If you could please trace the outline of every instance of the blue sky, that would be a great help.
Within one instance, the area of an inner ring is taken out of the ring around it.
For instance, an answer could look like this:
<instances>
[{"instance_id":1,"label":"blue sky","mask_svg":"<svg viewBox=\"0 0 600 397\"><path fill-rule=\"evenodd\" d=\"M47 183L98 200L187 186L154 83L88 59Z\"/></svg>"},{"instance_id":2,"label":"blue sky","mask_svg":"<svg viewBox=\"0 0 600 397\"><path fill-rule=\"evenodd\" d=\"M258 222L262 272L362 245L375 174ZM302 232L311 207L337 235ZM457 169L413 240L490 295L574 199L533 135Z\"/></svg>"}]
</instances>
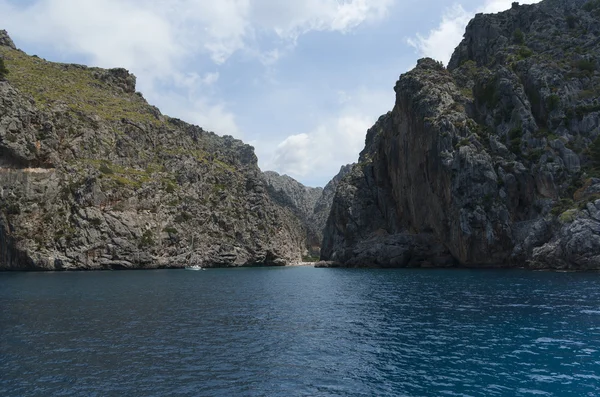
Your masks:
<instances>
[{"instance_id":1,"label":"blue sky","mask_svg":"<svg viewBox=\"0 0 600 397\"><path fill-rule=\"evenodd\" d=\"M337 173L341 165L356 161L363 147L366 131L380 115L392 109L394 102L393 87L398 77L415 65L418 58L428 56L446 62L461 38L467 23L476 12L495 12L509 8L513 0L458 0L454 2L434 0L0 0L0 29L6 29L20 49L52 61L78 63L104 67L125 67L138 77L138 88L150 103L159 107L163 113L193 123L222 135L232 135L254 146L262 170L272 170L290 175L308 186L323 186ZM520 3L533 3L538 1L527 0Z\"/></svg>"}]
</instances>

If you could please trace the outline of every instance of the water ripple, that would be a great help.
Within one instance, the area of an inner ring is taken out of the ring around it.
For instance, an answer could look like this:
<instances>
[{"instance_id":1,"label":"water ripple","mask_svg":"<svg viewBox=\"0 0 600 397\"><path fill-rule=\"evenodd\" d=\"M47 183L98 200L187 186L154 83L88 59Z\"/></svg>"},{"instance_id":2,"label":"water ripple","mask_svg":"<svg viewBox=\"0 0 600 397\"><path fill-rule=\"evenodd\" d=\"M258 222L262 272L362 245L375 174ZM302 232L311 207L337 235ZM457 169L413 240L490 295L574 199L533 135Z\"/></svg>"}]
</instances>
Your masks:
<instances>
[{"instance_id":1,"label":"water ripple","mask_svg":"<svg viewBox=\"0 0 600 397\"><path fill-rule=\"evenodd\" d=\"M0 274L0 396L165 396L593 396L600 395L600 315L600 281L595 274L488 271L449 271L286 268L218 270L202 272L168 271L84 273Z\"/></svg>"}]
</instances>

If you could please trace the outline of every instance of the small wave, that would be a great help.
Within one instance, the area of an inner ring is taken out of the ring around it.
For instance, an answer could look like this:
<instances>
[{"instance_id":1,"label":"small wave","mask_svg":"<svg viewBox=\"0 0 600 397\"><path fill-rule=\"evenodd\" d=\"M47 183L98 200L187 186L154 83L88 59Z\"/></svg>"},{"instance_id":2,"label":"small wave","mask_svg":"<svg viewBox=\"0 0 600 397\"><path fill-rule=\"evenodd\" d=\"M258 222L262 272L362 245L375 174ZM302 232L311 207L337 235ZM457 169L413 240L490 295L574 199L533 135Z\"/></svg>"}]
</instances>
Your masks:
<instances>
[{"instance_id":1,"label":"small wave","mask_svg":"<svg viewBox=\"0 0 600 397\"><path fill-rule=\"evenodd\" d=\"M575 378L586 379L600 380L600 376L595 375L583 374L575 374L574 376Z\"/></svg>"},{"instance_id":2,"label":"small wave","mask_svg":"<svg viewBox=\"0 0 600 397\"><path fill-rule=\"evenodd\" d=\"M560 343L578 345L583 345L583 343L565 339L558 339L547 337L542 337L535 340L535 343L544 343L548 344L553 343Z\"/></svg>"},{"instance_id":3,"label":"small wave","mask_svg":"<svg viewBox=\"0 0 600 397\"><path fill-rule=\"evenodd\" d=\"M444 395L462 397L472 397L472 395L465 394L461 393L457 393L453 391L446 390L442 390L441 392L440 390L440 394Z\"/></svg>"},{"instance_id":4,"label":"small wave","mask_svg":"<svg viewBox=\"0 0 600 397\"><path fill-rule=\"evenodd\" d=\"M539 355L539 353L536 353L532 351L526 350L516 350L511 353L513 354L524 354Z\"/></svg>"},{"instance_id":5,"label":"small wave","mask_svg":"<svg viewBox=\"0 0 600 397\"><path fill-rule=\"evenodd\" d=\"M530 378L538 382L550 383L557 382L572 381L573 377L572 376L561 374L563 375L547 375L535 374L533 375L529 375L529 379Z\"/></svg>"},{"instance_id":6,"label":"small wave","mask_svg":"<svg viewBox=\"0 0 600 397\"><path fill-rule=\"evenodd\" d=\"M505 390L503 391L511 390L510 388L505 386L495 384L491 384L487 386L486 389L491 390Z\"/></svg>"},{"instance_id":7,"label":"small wave","mask_svg":"<svg viewBox=\"0 0 600 397\"><path fill-rule=\"evenodd\" d=\"M542 395L546 395L551 396L552 394L548 392L546 392L539 390L530 389L526 389L520 388L522 389L518 389L518 392L523 394Z\"/></svg>"},{"instance_id":8,"label":"small wave","mask_svg":"<svg viewBox=\"0 0 600 397\"><path fill-rule=\"evenodd\" d=\"M502 304L498 305L494 305L494 307L530 307L533 305L525 304Z\"/></svg>"},{"instance_id":9,"label":"small wave","mask_svg":"<svg viewBox=\"0 0 600 397\"><path fill-rule=\"evenodd\" d=\"M585 314L596 314L600 315L600 310L583 310L581 311L580 312L580 313Z\"/></svg>"}]
</instances>

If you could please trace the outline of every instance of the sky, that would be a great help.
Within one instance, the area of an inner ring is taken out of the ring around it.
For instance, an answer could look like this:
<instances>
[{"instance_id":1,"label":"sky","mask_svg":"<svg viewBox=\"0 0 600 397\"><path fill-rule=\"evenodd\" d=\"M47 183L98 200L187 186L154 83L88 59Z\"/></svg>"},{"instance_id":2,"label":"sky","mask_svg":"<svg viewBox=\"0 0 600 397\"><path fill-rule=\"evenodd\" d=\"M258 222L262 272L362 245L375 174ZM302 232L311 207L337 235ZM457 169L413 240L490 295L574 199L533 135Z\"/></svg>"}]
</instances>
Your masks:
<instances>
[{"instance_id":1,"label":"sky","mask_svg":"<svg viewBox=\"0 0 600 397\"><path fill-rule=\"evenodd\" d=\"M124 67L137 76L137 90L163 113L197 125L221 135L232 135L255 147L261 169L287 174L308 186L324 186L344 164L356 162L363 147L367 129L382 115L393 108L395 97L393 88L399 76L416 65L417 59L427 56L446 63L462 38L467 22L478 12L496 12L510 8L511 0L282 0L0 0L0 29L6 29L18 48L51 61L85 64L102 67ZM538 0L520 0L521 4L534 3Z\"/></svg>"}]
</instances>

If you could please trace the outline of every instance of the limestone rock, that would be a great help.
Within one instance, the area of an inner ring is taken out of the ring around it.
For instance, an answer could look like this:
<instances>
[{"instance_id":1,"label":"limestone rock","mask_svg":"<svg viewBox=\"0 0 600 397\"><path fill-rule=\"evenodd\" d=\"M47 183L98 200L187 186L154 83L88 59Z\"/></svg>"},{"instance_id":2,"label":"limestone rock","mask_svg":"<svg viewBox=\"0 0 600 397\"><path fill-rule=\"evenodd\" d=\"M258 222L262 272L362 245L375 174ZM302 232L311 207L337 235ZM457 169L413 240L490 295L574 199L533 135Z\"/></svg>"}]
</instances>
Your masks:
<instances>
[{"instance_id":1,"label":"limestone rock","mask_svg":"<svg viewBox=\"0 0 600 397\"><path fill-rule=\"evenodd\" d=\"M272 199L283 207L291 210L302 222L306 231L306 238L307 244L305 256L315 253L318 257L320 243L322 236L322 232L311 220L314 207L317 201L322 194L323 188L314 188L305 186L294 179L286 175L281 175L272 171L267 171L264 174L267 185L267 189Z\"/></svg>"},{"instance_id":2,"label":"limestone rock","mask_svg":"<svg viewBox=\"0 0 600 397\"><path fill-rule=\"evenodd\" d=\"M124 69L103 69L52 63L17 51L4 31L0 36L0 54L10 72L6 81L0 82L0 270L43 270L181 267L191 263L201 263L206 266L284 265L299 261L305 244L302 225L293 213L272 201L252 147L231 137L223 137L162 114L135 91L135 77Z\"/></svg>"},{"instance_id":3,"label":"limestone rock","mask_svg":"<svg viewBox=\"0 0 600 397\"><path fill-rule=\"evenodd\" d=\"M331 206L337 185L344 175L349 172L351 165L341 166L340 172L323 188L315 188L307 187L287 175L281 175L272 171L266 171L264 174L267 185L267 189L272 199L281 206L290 210L297 216L304 226L306 233L306 249L305 256L318 258L320 256L321 244L323 237L323 231Z\"/></svg>"},{"instance_id":4,"label":"limestone rock","mask_svg":"<svg viewBox=\"0 0 600 397\"><path fill-rule=\"evenodd\" d=\"M14 43L8 34L6 30L0 30L0 46L4 46L15 50L17 49Z\"/></svg>"},{"instance_id":5,"label":"limestone rock","mask_svg":"<svg viewBox=\"0 0 600 397\"><path fill-rule=\"evenodd\" d=\"M509 11L489 15L479 14L469 23L463 40L454 53L447 68L432 59L420 59L415 69L401 76L395 87L396 102L392 111L382 117L367 133L365 148L352 172L339 184L325 232L321 259L338 261L348 266L449 266L524 266L572 268L600 268L594 211L590 203L595 199L596 174L600 163L600 26L597 22L600 4L581 0L547 0L535 5L514 5Z\"/></svg>"},{"instance_id":6,"label":"limestone rock","mask_svg":"<svg viewBox=\"0 0 600 397\"><path fill-rule=\"evenodd\" d=\"M600 199L589 203L581 210L573 209L561 214L558 230L547 243L533 250L531 266L543 268L549 267L563 269L600 269Z\"/></svg>"},{"instance_id":7,"label":"limestone rock","mask_svg":"<svg viewBox=\"0 0 600 397\"><path fill-rule=\"evenodd\" d=\"M341 166L340 171L327 183L318 199L313 207L312 216L308 218L314 223L316 227L320 232L319 245L321 244L323 235L322 234L326 224L331 208L337 187L339 183L343 178L346 175L351 171L353 164L350 164Z\"/></svg>"}]
</instances>

